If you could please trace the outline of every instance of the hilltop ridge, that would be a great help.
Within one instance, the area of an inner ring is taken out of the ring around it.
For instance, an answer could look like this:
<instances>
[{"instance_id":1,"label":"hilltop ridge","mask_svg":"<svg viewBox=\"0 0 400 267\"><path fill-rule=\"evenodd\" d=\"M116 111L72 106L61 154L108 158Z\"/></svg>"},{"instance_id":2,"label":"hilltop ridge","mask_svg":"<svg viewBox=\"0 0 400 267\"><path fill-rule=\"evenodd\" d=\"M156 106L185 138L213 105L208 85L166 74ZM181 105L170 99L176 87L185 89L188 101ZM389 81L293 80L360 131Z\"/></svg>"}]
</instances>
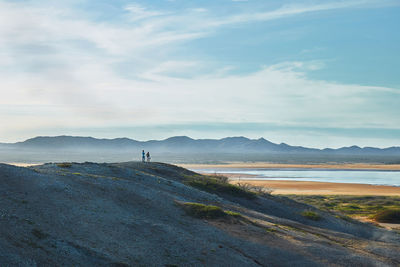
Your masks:
<instances>
[{"instance_id":1,"label":"hilltop ridge","mask_svg":"<svg viewBox=\"0 0 400 267\"><path fill-rule=\"evenodd\" d=\"M0 193L2 197L0 204L0 264L8 266L62 265L131 266L196 266L200 265L215 266L317 266L338 265L371 266L394 266L400 264L400 235L366 224L343 218L285 198L266 194L260 195L241 194L232 189L226 190L206 186L200 181L212 179L179 167L161 163L126 162L109 164L89 163L52 163L26 168L0 164ZM189 204L212 205L222 210L225 217L218 218L193 216L184 209ZM319 220L309 219L303 215L304 211L318 214Z\"/></svg>"}]
</instances>

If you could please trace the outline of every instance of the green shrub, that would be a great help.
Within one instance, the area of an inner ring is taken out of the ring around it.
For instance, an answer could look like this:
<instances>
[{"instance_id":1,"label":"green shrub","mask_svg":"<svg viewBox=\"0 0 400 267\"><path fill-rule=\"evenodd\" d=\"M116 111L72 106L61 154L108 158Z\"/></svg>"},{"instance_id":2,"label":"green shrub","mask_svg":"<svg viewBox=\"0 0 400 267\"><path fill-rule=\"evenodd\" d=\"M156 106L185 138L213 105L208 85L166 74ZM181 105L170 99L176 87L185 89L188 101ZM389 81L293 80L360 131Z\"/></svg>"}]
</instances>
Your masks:
<instances>
[{"instance_id":1,"label":"green shrub","mask_svg":"<svg viewBox=\"0 0 400 267\"><path fill-rule=\"evenodd\" d=\"M400 209L389 209L380 212L373 217L377 222L388 223L400 223Z\"/></svg>"},{"instance_id":2,"label":"green shrub","mask_svg":"<svg viewBox=\"0 0 400 267\"><path fill-rule=\"evenodd\" d=\"M259 196L263 196L263 197L271 195L271 194L273 191L272 189L261 186L252 185L247 183L238 183L235 185L242 189L249 192L252 192Z\"/></svg>"},{"instance_id":3,"label":"green shrub","mask_svg":"<svg viewBox=\"0 0 400 267\"><path fill-rule=\"evenodd\" d=\"M188 176L184 182L184 183L188 185L199 189L207 192L219 194L225 194L237 197L247 198L248 199L252 199L256 198L257 194L248 190L247 190L235 185L229 184L225 178L218 177L214 176L209 177L205 176Z\"/></svg>"},{"instance_id":4,"label":"green shrub","mask_svg":"<svg viewBox=\"0 0 400 267\"><path fill-rule=\"evenodd\" d=\"M307 210L306 210L302 212L301 215L306 218L316 221L318 221L322 219L320 215L317 213L313 211Z\"/></svg>"},{"instance_id":5,"label":"green shrub","mask_svg":"<svg viewBox=\"0 0 400 267\"><path fill-rule=\"evenodd\" d=\"M68 168L72 167L72 164L70 163L61 163L57 164L58 167L63 168Z\"/></svg>"},{"instance_id":6,"label":"green shrub","mask_svg":"<svg viewBox=\"0 0 400 267\"><path fill-rule=\"evenodd\" d=\"M182 203L183 207L187 214L197 218L208 219L215 219L225 217L229 214L225 212L219 207L211 205L206 205L198 203L186 202L188 203Z\"/></svg>"},{"instance_id":7,"label":"green shrub","mask_svg":"<svg viewBox=\"0 0 400 267\"><path fill-rule=\"evenodd\" d=\"M240 213L235 212L231 211L224 211L225 213L233 217L242 217Z\"/></svg>"}]
</instances>

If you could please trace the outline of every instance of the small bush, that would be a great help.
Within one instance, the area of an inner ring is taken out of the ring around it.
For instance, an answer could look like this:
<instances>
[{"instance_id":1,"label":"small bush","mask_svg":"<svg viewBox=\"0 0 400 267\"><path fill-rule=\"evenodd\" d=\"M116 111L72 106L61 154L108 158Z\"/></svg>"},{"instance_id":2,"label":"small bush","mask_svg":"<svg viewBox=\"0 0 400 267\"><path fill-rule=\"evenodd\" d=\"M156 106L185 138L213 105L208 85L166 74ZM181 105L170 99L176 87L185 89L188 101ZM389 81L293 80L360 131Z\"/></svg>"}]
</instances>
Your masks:
<instances>
[{"instance_id":1,"label":"small bush","mask_svg":"<svg viewBox=\"0 0 400 267\"><path fill-rule=\"evenodd\" d=\"M400 209L389 209L380 212L373 217L377 222L388 223L400 223Z\"/></svg>"},{"instance_id":2,"label":"small bush","mask_svg":"<svg viewBox=\"0 0 400 267\"><path fill-rule=\"evenodd\" d=\"M317 213L313 211L307 210L301 213L302 216L308 219L315 220L313 221L318 221L322 219L320 215Z\"/></svg>"},{"instance_id":3,"label":"small bush","mask_svg":"<svg viewBox=\"0 0 400 267\"><path fill-rule=\"evenodd\" d=\"M63 168L68 168L72 167L72 164L70 163L61 163L57 164L58 167Z\"/></svg>"},{"instance_id":4,"label":"small bush","mask_svg":"<svg viewBox=\"0 0 400 267\"><path fill-rule=\"evenodd\" d=\"M224 183L228 183L228 179L229 181L228 177L225 176L220 174L215 174L209 177L212 178L213 178L219 181L220 182Z\"/></svg>"},{"instance_id":5,"label":"small bush","mask_svg":"<svg viewBox=\"0 0 400 267\"><path fill-rule=\"evenodd\" d=\"M265 196L269 196L273 191L273 189L268 188L261 186L252 185L247 183L238 183L235 185L246 191L255 193L257 195L265 197Z\"/></svg>"},{"instance_id":6,"label":"small bush","mask_svg":"<svg viewBox=\"0 0 400 267\"><path fill-rule=\"evenodd\" d=\"M187 202L182 204L186 213L192 216L197 218L208 219L215 219L225 217L229 214L225 212L219 207L211 205L203 205L205 204Z\"/></svg>"},{"instance_id":7,"label":"small bush","mask_svg":"<svg viewBox=\"0 0 400 267\"><path fill-rule=\"evenodd\" d=\"M223 178L217 178L214 176L210 177L204 176L193 176L191 177L187 177L184 183L188 185L199 189L205 191L212 193L221 194L226 194L237 197L241 197L249 199L253 199L257 197L256 193L247 190L235 185L230 184Z\"/></svg>"},{"instance_id":8,"label":"small bush","mask_svg":"<svg viewBox=\"0 0 400 267\"><path fill-rule=\"evenodd\" d=\"M240 213L235 212L231 211L224 211L225 213L233 217L242 217Z\"/></svg>"}]
</instances>

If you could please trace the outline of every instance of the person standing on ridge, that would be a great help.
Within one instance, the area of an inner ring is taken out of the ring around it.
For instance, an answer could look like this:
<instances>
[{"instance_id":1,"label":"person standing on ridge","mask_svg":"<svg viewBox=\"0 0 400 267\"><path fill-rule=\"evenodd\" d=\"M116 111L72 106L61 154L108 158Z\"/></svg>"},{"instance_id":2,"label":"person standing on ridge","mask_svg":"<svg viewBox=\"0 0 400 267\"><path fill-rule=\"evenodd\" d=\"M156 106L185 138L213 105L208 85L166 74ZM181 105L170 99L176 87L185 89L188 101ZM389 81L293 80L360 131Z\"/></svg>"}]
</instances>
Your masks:
<instances>
[{"instance_id":1,"label":"person standing on ridge","mask_svg":"<svg viewBox=\"0 0 400 267\"><path fill-rule=\"evenodd\" d=\"M150 162L151 159L150 154L148 151L146 155L147 159L147 162Z\"/></svg>"},{"instance_id":2,"label":"person standing on ridge","mask_svg":"<svg viewBox=\"0 0 400 267\"><path fill-rule=\"evenodd\" d=\"M145 152L146 151L142 150L142 162L145 162Z\"/></svg>"}]
</instances>

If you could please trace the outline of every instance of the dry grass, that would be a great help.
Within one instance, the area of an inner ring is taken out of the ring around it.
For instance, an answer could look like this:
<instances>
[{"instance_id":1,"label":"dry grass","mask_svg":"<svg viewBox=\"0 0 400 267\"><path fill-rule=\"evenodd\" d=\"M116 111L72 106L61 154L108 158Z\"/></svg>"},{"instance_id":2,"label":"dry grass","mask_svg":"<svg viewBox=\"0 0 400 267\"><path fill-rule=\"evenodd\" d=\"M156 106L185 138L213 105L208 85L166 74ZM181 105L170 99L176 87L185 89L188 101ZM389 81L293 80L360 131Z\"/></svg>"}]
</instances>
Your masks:
<instances>
[{"instance_id":1,"label":"dry grass","mask_svg":"<svg viewBox=\"0 0 400 267\"><path fill-rule=\"evenodd\" d=\"M377 222L386 223L391 223L396 224L400 223L400 209L388 209L390 210L385 210L380 212L373 217Z\"/></svg>"},{"instance_id":2,"label":"dry grass","mask_svg":"<svg viewBox=\"0 0 400 267\"><path fill-rule=\"evenodd\" d=\"M273 191L273 189L261 186L258 186L247 183L241 183L239 182L235 185L247 191L252 192L259 196L265 197L266 196L270 196Z\"/></svg>"},{"instance_id":3,"label":"dry grass","mask_svg":"<svg viewBox=\"0 0 400 267\"><path fill-rule=\"evenodd\" d=\"M70 163L58 163L57 166L61 168L71 168L72 166L72 164Z\"/></svg>"},{"instance_id":4,"label":"dry grass","mask_svg":"<svg viewBox=\"0 0 400 267\"><path fill-rule=\"evenodd\" d=\"M322 217L317 213L313 211L307 210L306 210L302 212L301 215L306 218L311 220L318 221L322 219Z\"/></svg>"},{"instance_id":5,"label":"dry grass","mask_svg":"<svg viewBox=\"0 0 400 267\"><path fill-rule=\"evenodd\" d=\"M224 176L211 176L195 175L190 176L185 176L184 183L195 188L212 193L244 198L250 199L254 199L258 196L255 192L251 191L236 185L228 184L228 178Z\"/></svg>"}]
</instances>

